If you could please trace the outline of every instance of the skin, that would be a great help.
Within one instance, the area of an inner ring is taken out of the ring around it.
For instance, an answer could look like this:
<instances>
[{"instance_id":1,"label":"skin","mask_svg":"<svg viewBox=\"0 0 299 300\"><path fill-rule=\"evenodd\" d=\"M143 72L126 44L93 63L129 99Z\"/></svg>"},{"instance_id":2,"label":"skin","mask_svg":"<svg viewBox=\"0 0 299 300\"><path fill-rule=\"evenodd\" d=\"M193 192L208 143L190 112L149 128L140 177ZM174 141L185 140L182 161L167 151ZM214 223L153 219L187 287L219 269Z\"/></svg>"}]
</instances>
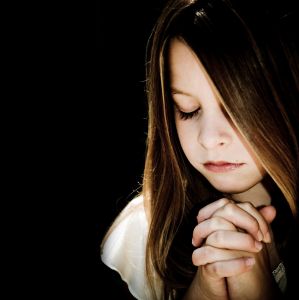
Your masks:
<instances>
[{"instance_id":1,"label":"skin","mask_svg":"<svg viewBox=\"0 0 299 300\"><path fill-rule=\"evenodd\" d=\"M276 249L271 237L271 229L270 225L276 214L275 208L270 205L271 201L270 196L261 182L265 174L263 167L245 140L235 127L222 106L220 96L201 63L189 47L177 39L173 39L170 45L169 58L171 87L174 104L175 121L179 139L183 150L190 163L218 190L231 195L231 199L220 199L208 205L199 211L197 218L198 224L194 229L192 243L195 248L192 257L193 264L198 266L198 270L190 287L186 294L184 299L220 299L274 299L277 294L277 286L271 274L271 268L279 261ZM243 164L238 168L223 172L214 172L206 168L204 163L208 161L225 161L231 163Z\"/></svg>"}]
</instances>

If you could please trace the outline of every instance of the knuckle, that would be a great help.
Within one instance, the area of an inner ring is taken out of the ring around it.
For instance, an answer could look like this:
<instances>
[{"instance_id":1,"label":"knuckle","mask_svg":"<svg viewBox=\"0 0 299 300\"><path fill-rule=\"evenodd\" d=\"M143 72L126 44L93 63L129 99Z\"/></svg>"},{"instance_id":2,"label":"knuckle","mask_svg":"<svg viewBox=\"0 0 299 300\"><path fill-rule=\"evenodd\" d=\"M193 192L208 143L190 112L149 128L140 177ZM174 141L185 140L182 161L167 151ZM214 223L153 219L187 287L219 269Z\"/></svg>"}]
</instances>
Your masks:
<instances>
[{"instance_id":1,"label":"knuckle","mask_svg":"<svg viewBox=\"0 0 299 300\"><path fill-rule=\"evenodd\" d=\"M211 219L210 225L210 229L219 228L221 227L222 223L221 219L217 217L215 217Z\"/></svg>"},{"instance_id":2,"label":"knuckle","mask_svg":"<svg viewBox=\"0 0 299 300\"><path fill-rule=\"evenodd\" d=\"M201 217L201 211L199 211L196 217L198 223L200 221Z\"/></svg>"},{"instance_id":3,"label":"knuckle","mask_svg":"<svg viewBox=\"0 0 299 300\"><path fill-rule=\"evenodd\" d=\"M199 264L198 263L196 249L194 252L193 250L192 257L192 261L193 265L198 266Z\"/></svg>"},{"instance_id":4,"label":"knuckle","mask_svg":"<svg viewBox=\"0 0 299 300\"><path fill-rule=\"evenodd\" d=\"M244 202L246 203L242 203L242 207L243 206L245 210L251 210L255 207L249 202Z\"/></svg>"},{"instance_id":5,"label":"knuckle","mask_svg":"<svg viewBox=\"0 0 299 300\"><path fill-rule=\"evenodd\" d=\"M198 225L193 229L193 233L192 237L195 241L199 241L201 237L201 230L199 225Z\"/></svg>"},{"instance_id":6,"label":"knuckle","mask_svg":"<svg viewBox=\"0 0 299 300\"><path fill-rule=\"evenodd\" d=\"M220 205L225 206L223 205L227 205L227 204L232 202L232 201L226 198L222 198L219 200L220 204Z\"/></svg>"},{"instance_id":7,"label":"knuckle","mask_svg":"<svg viewBox=\"0 0 299 300\"><path fill-rule=\"evenodd\" d=\"M202 246L204 247L197 248L197 249L193 251L192 256L192 263L197 266L204 265L205 265L208 258L208 252L206 248L208 247L206 246Z\"/></svg>"},{"instance_id":8,"label":"knuckle","mask_svg":"<svg viewBox=\"0 0 299 300\"><path fill-rule=\"evenodd\" d=\"M232 215L234 214L235 206L233 203L230 202L226 205L225 205L224 209L225 211L228 215Z\"/></svg>"},{"instance_id":9,"label":"knuckle","mask_svg":"<svg viewBox=\"0 0 299 300\"><path fill-rule=\"evenodd\" d=\"M254 249L254 251L256 247L255 242L256 241L250 234L246 234L244 242L245 242L247 247L249 247L249 249Z\"/></svg>"},{"instance_id":10,"label":"knuckle","mask_svg":"<svg viewBox=\"0 0 299 300\"><path fill-rule=\"evenodd\" d=\"M222 232L217 231L215 232L210 236L213 238L213 239L216 245L220 245L223 244L223 236Z\"/></svg>"},{"instance_id":11,"label":"knuckle","mask_svg":"<svg viewBox=\"0 0 299 300\"><path fill-rule=\"evenodd\" d=\"M213 273L219 276L220 276L221 272L222 274L221 269L222 269L220 263L216 263L218 264L213 264L212 267Z\"/></svg>"},{"instance_id":12,"label":"knuckle","mask_svg":"<svg viewBox=\"0 0 299 300\"><path fill-rule=\"evenodd\" d=\"M221 277L222 271L221 264L219 263L211 263L206 266L206 269L210 276L217 277Z\"/></svg>"},{"instance_id":13,"label":"knuckle","mask_svg":"<svg viewBox=\"0 0 299 300\"><path fill-rule=\"evenodd\" d=\"M197 238L198 233L199 229L198 230L198 225L196 225L193 230L193 235L192 236L193 238Z\"/></svg>"},{"instance_id":14,"label":"knuckle","mask_svg":"<svg viewBox=\"0 0 299 300\"><path fill-rule=\"evenodd\" d=\"M204 218L204 213L201 209L198 213L196 218L198 223L200 223Z\"/></svg>"},{"instance_id":15,"label":"knuckle","mask_svg":"<svg viewBox=\"0 0 299 300\"><path fill-rule=\"evenodd\" d=\"M208 254L208 250L209 246L205 246L200 249L202 249L201 254L202 260L205 261L207 260L209 252Z\"/></svg>"},{"instance_id":16,"label":"knuckle","mask_svg":"<svg viewBox=\"0 0 299 300\"><path fill-rule=\"evenodd\" d=\"M192 254L192 262L195 266L199 266L200 264L200 253L199 248L195 250L194 250Z\"/></svg>"},{"instance_id":17,"label":"knuckle","mask_svg":"<svg viewBox=\"0 0 299 300\"><path fill-rule=\"evenodd\" d=\"M194 266L199 266L198 262L197 255L196 251L193 251L192 256L192 262Z\"/></svg>"},{"instance_id":18,"label":"knuckle","mask_svg":"<svg viewBox=\"0 0 299 300\"><path fill-rule=\"evenodd\" d=\"M212 257L213 259L214 252L214 248L208 245L204 245L206 246L202 247L202 259L205 265L207 263L211 260Z\"/></svg>"}]
</instances>

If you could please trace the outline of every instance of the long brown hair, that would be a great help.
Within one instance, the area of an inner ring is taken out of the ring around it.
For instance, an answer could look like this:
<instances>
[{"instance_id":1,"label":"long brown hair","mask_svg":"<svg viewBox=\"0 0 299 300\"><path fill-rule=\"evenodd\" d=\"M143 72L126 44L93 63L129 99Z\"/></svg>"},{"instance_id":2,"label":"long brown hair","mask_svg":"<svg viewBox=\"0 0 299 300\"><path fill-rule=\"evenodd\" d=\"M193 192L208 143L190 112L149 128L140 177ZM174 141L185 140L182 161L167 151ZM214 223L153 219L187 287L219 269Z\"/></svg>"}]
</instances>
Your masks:
<instances>
[{"instance_id":1,"label":"long brown hair","mask_svg":"<svg viewBox=\"0 0 299 300\"><path fill-rule=\"evenodd\" d=\"M189 163L181 149L175 128L172 103L169 90L167 55L170 40L175 37L179 38L187 44L201 60L222 98L222 104L232 121L250 145L264 167L273 184L280 190L293 215L296 216L296 200L298 189L298 103L298 66L293 68L291 62L299 58L287 38L279 17L272 17L268 14L256 16L254 20L240 7L233 6L233 1L209 0L200 1L175 0L168 3L157 22L148 45L147 82L148 109L149 113L148 126L147 152L143 185L143 193L150 225L147 247L147 271L150 284L155 291L153 272L157 273L163 283L163 296L158 296L166 299L173 298L189 286L196 270L191 261L192 248L191 243L192 232L196 221L194 213L207 202L217 199L220 195Z\"/></svg>"}]
</instances>

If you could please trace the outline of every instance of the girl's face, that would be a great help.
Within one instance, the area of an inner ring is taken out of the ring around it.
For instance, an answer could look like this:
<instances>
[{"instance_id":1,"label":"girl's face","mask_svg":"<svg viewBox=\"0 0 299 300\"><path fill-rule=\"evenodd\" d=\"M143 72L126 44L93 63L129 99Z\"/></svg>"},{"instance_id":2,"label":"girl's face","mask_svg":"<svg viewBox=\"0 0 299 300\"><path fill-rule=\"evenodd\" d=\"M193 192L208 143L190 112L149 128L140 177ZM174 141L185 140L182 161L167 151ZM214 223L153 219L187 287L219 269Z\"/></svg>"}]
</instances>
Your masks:
<instances>
[{"instance_id":1,"label":"girl's face","mask_svg":"<svg viewBox=\"0 0 299 300\"><path fill-rule=\"evenodd\" d=\"M244 192L259 184L265 174L264 170L260 163L246 143L244 139L234 126L221 104L219 95L216 89L199 60L189 47L178 39L171 40L169 57L170 69L170 79L172 96L174 104L175 121L179 139L183 150L186 156L192 165L218 190L222 192L235 194Z\"/></svg>"}]
</instances>

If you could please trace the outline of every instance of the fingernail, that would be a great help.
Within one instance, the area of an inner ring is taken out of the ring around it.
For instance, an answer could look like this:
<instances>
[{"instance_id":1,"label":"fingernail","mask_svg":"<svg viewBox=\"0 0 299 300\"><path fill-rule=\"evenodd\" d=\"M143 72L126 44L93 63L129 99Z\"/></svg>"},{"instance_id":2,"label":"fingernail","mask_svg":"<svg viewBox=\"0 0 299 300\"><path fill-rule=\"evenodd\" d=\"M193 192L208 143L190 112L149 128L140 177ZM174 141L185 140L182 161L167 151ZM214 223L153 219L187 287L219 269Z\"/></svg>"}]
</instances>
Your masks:
<instances>
[{"instance_id":1,"label":"fingernail","mask_svg":"<svg viewBox=\"0 0 299 300\"><path fill-rule=\"evenodd\" d=\"M195 246L195 243L193 237L192 240L192 245Z\"/></svg>"},{"instance_id":2,"label":"fingernail","mask_svg":"<svg viewBox=\"0 0 299 300\"><path fill-rule=\"evenodd\" d=\"M255 246L257 250L261 250L263 246L261 245L263 244L257 241L255 241Z\"/></svg>"},{"instance_id":3,"label":"fingernail","mask_svg":"<svg viewBox=\"0 0 299 300\"><path fill-rule=\"evenodd\" d=\"M263 235L261 231L259 230L257 234L258 241L262 241L263 239Z\"/></svg>"},{"instance_id":4,"label":"fingernail","mask_svg":"<svg viewBox=\"0 0 299 300\"><path fill-rule=\"evenodd\" d=\"M264 239L264 240L266 243L270 243L271 241L271 237L269 231L265 234Z\"/></svg>"},{"instance_id":5,"label":"fingernail","mask_svg":"<svg viewBox=\"0 0 299 300\"><path fill-rule=\"evenodd\" d=\"M251 257L247 258L246 257L245 263L247 266L251 266L255 264L255 259Z\"/></svg>"}]
</instances>

